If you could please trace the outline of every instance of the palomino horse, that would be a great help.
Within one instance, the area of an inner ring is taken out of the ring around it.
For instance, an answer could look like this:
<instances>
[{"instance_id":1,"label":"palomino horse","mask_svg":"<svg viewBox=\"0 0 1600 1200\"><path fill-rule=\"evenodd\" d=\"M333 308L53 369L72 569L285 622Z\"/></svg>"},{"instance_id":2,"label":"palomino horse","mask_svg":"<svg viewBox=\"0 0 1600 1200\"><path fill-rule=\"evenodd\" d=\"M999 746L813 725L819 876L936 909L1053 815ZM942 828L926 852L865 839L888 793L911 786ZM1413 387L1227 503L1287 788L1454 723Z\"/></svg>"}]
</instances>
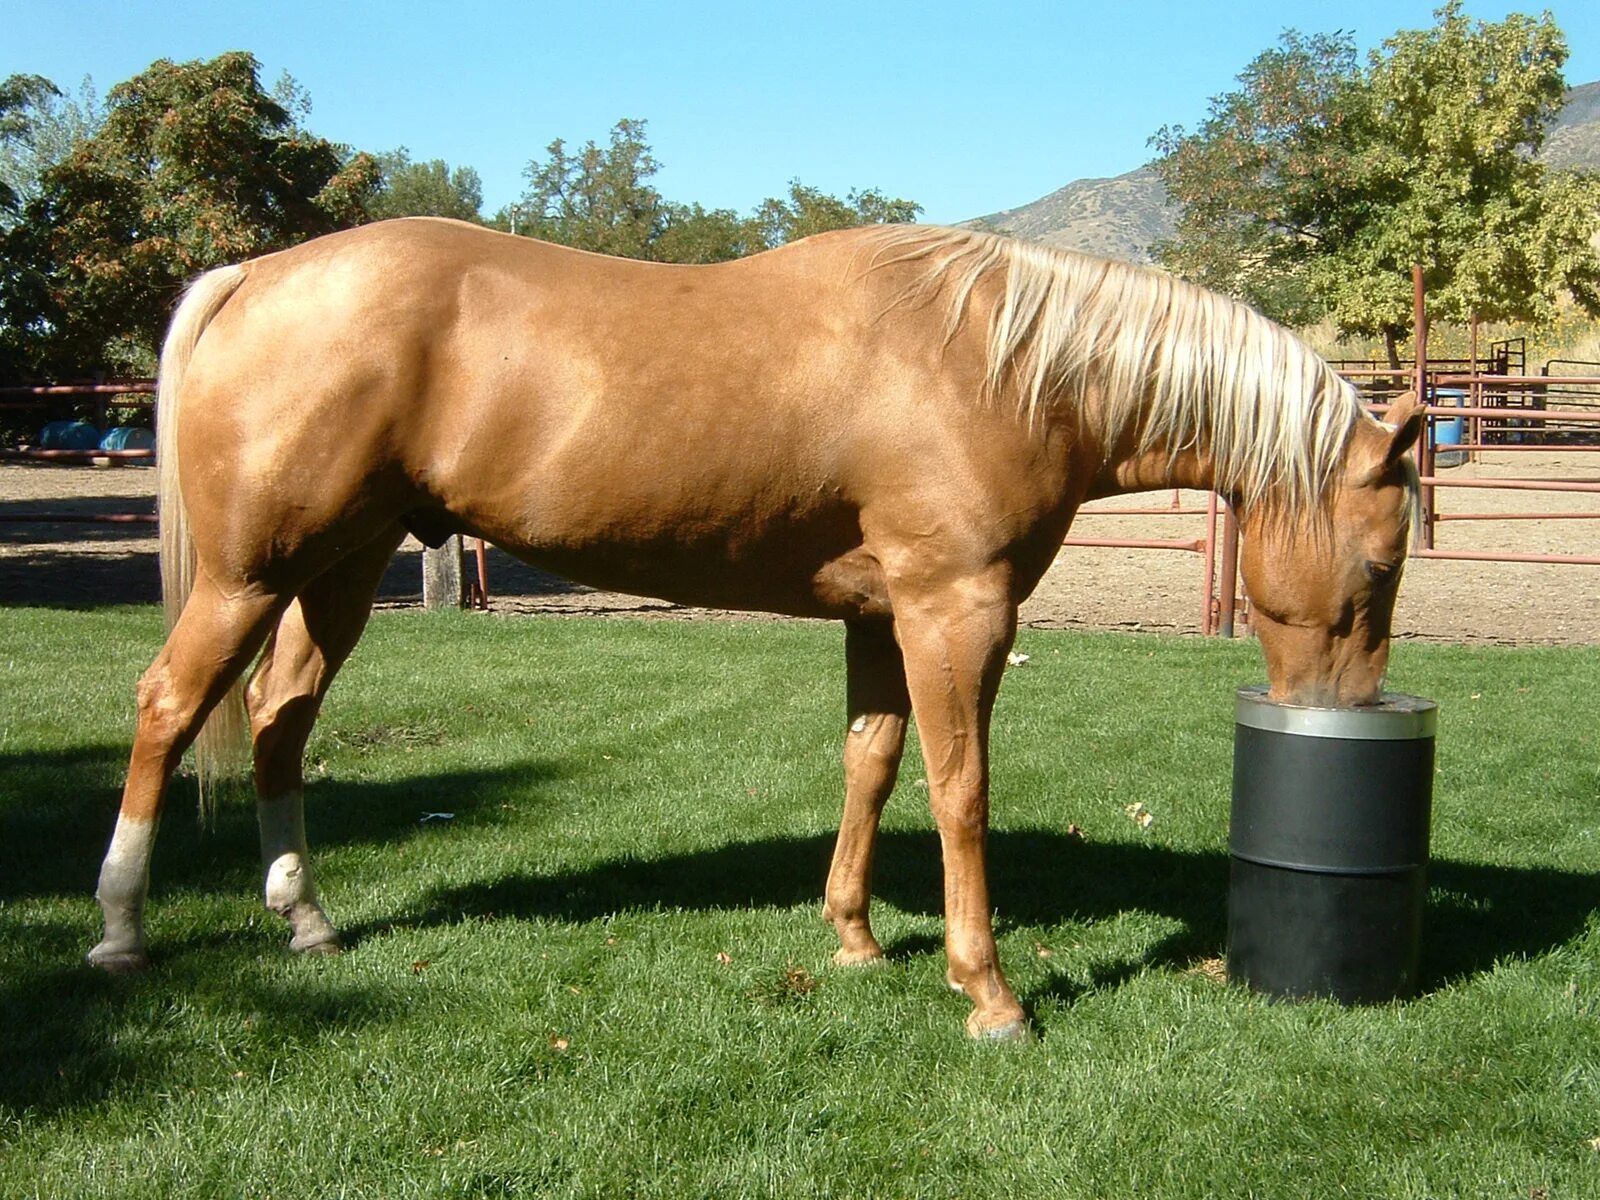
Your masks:
<instances>
[{"instance_id":1,"label":"palomino horse","mask_svg":"<svg viewBox=\"0 0 1600 1200\"><path fill-rule=\"evenodd\" d=\"M339 938L316 899L302 824L302 752L326 689L361 634L381 572L407 530L430 544L464 531L575 580L678 602L844 620L848 683L844 811L824 901L847 964L882 956L867 917L874 839L915 713L944 860L948 982L970 997L973 1036L1019 1035L1024 1015L998 964L985 871L989 719L1022 601L1041 578L1083 500L1157 486L1216 487L1242 512L1245 572L1275 697L1317 704L1361 704L1377 697L1416 483L1402 459L1422 422L1413 400L1402 401L1394 429L1364 415L1351 388L1294 337L1243 306L1154 272L967 231L890 226L822 235L736 263L676 267L604 258L448 221L417 219L371 225L203 276L178 309L163 352L159 403L161 512L171 634L138 688L138 724L119 817L98 882L106 933L89 958L109 970L143 967L148 861L164 794L182 753L261 652L243 695L251 733L268 907L288 919L294 950L336 950Z\"/></svg>"}]
</instances>

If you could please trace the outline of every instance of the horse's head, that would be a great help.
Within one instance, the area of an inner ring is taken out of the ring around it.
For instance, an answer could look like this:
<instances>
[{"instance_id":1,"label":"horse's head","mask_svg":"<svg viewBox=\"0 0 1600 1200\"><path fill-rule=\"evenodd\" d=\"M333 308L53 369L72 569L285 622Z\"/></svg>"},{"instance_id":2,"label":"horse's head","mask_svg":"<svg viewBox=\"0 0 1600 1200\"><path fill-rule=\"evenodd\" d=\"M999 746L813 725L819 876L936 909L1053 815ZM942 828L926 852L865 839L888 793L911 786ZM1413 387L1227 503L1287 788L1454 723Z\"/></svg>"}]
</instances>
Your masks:
<instances>
[{"instance_id":1,"label":"horse's head","mask_svg":"<svg viewBox=\"0 0 1600 1200\"><path fill-rule=\"evenodd\" d=\"M1317 706L1373 704L1381 693L1387 661L1392 613L1407 547L1411 498L1409 469L1403 458L1422 430L1426 411L1409 392L1391 410L1392 427L1362 420L1352 432L1343 460L1319 511L1287 514L1267 504L1242 516L1244 542L1240 565L1252 604L1252 619L1265 655L1272 699Z\"/></svg>"}]
</instances>

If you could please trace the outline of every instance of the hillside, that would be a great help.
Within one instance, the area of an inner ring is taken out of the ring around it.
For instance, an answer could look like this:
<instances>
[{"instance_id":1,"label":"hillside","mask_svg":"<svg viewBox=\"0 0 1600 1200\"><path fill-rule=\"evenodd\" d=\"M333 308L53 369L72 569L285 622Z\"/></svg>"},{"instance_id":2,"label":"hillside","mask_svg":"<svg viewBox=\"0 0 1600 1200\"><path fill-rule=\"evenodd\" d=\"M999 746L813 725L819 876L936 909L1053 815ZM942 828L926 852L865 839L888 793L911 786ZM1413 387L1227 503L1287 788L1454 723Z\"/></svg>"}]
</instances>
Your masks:
<instances>
[{"instance_id":1,"label":"hillside","mask_svg":"<svg viewBox=\"0 0 1600 1200\"><path fill-rule=\"evenodd\" d=\"M1584 168L1600 171L1600 80L1569 90L1562 111L1552 127L1547 139L1542 157L1549 165L1566 168Z\"/></svg>"},{"instance_id":2,"label":"hillside","mask_svg":"<svg viewBox=\"0 0 1600 1200\"><path fill-rule=\"evenodd\" d=\"M1155 172L1147 165L1128 173L1108 179L1080 179L1028 204L975 219L970 222L1030 240L1129 261L1147 262L1151 243L1173 234L1177 214ZM1600 80L1571 89L1547 139L1543 157L1551 166L1600 170Z\"/></svg>"}]
</instances>

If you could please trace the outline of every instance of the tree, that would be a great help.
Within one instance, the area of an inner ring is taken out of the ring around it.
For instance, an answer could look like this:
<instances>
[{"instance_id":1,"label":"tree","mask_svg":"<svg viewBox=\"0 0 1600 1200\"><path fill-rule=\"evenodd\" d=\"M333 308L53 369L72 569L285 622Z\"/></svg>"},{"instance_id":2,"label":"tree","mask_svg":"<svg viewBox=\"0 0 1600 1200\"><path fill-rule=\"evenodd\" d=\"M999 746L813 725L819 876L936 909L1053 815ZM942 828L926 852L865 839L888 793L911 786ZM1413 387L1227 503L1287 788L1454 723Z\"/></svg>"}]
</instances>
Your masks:
<instances>
[{"instance_id":1,"label":"tree","mask_svg":"<svg viewBox=\"0 0 1600 1200\"><path fill-rule=\"evenodd\" d=\"M149 368L170 308L187 280L208 267L273 250L364 220L366 202L379 174L372 156L352 153L300 129L280 102L261 89L254 57L237 51L206 62L160 62L109 92L103 125L40 179L40 191L0 244L0 335L41 372Z\"/></svg>"},{"instance_id":2,"label":"tree","mask_svg":"<svg viewBox=\"0 0 1600 1200\"><path fill-rule=\"evenodd\" d=\"M591 139L574 155L568 154L563 139L550 143L545 162L531 161L525 173L530 184L523 201L529 216L526 234L587 250L627 257L649 258L651 246L664 230L670 214L659 192L647 182L659 169L644 138L645 121L623 118L612 128L609 146L602 149Z\"/></svg>"},{"instance_id":3,"label":"tree","mask_svg":"<svg viewBox=\"0 0 1600 1200\"><path fill-rule=\"evenodd\" d=\"M767 248L754 222L730 209L705 210L699 203L668 205L665 222L650 248L650 256L657 261L683 263L711 263L735 259Z\"/></svg>"},{"instance_id":4,"label":"tree","mask_svg":"<svg viewBox=\"0 0 1600 1200\"><path fill-rule=\"evenodd\" d=\"M1194 134L1168 126L1151 139L1161 154L1155 165L1170 193L1184 206L1176 238L1155 248L1158 260L1188 278L1234 294L1293 324L1329 314L1344 335L1384 336L1393 363L1412 319L1410 264L1422 263L1432 312L1445 320L1492 319L1544 322L1565 294L1592 312L1600 312L1600 262L1588 240L1600 216L1600 189L1592 178L1547 171L1535 157L1564 94L1565 40L1551 18L1513 14L1497 24L1469 21L1453 0L1436 11L1432 28L1396 33L1360 67L1348 34L1306 38L1291 32L1240 74L1241 90L1214 99L1207 119Z\"/></svg>"},{"instance_id":5,"label":"tree","mask_svg":"<svg viewBox=\"0 0 1600 1200\"><path fill-rule=\"evenodd\" d=\"M467 166L450 169L445 161L438 159L422 162L413 161L407 148L403 146L377 156L381 182L367 204L367 214L374 219L408 216L437 216L472 221L481 220L482 186L477 170Z\"/></svg>"},{"instance_id":6,"label":"tree","mask_svg":"<svg viewBox=\"0 0 1600 1200\"><path fill-rule=\"evenodd\" d=\"M758 206L754 218L765 247L773 247L821 232L878 223L907 223L915 220L922 210L920 205L904 199L890 199L877 190L851 191L844 200L795 180L791 181L787 199L768 198Z\"/></svg>"},{"instance_id":7,"label":"tree","mask_svg":"<svg viewBox=\"0 0 1600 1200\"><path fill-rule=\"evenodd\" d=\"M787 198L768 198L747 218L730 209L707 210L700 205L667 202L649 181L660 169L645 138L645 121L624 118L613 128L607 148L590 141L576 154L568 154L564 141L551 142L546 160L531 162L526 172L530 185L521 207L527 218L518 231L587 250L636 258L678 262L715 262L740 257L823 231L875 223L913 221L922 207L908 200L891 199L876 190L851 191L844 200L793 180ZM509 215L502 212L496 223L505 224Z\"/></svg>"},{"instance_id":8,"label":"tree","mask_svg":"<svg viewBox=\"0 0 1600 1200\"><path fill-rule=\"evenodd\" d=\"M64 97L55 84L42 76L17 74L0 83L0 229L11 227L22 207L38 193L39 180L44 170L65 158L72 148L92 131L97 118L92 86L85 79L79 103Z\"/></svg>"}]
</instances>

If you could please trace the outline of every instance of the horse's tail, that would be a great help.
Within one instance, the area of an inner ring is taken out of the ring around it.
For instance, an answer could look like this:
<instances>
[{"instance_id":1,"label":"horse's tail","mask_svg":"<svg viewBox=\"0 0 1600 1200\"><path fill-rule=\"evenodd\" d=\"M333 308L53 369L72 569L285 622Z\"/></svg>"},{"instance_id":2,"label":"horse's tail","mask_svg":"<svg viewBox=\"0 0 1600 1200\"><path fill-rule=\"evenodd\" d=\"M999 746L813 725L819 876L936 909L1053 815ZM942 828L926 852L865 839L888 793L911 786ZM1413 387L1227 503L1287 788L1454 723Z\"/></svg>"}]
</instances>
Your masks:
<instances>
[{"instance_id":1,"label":"horse's tail","mask_svg":"<svg viewBox=\"0 0 1600 1200\"><path fill-rule=\"evenodd\" d=\"M207 326L245 279L245 267L236 265L215 269L198 278L188 289L171 322L161 353L156 414L157 448L157 480L162 588L168 632L176 625L195 583L196 555L178 479L178 398L191 357ZM241 773L248 756L248 721L244 710L242 680L218 703L196 739L195 750L202 811L209 810L216 783L223 777Z\"/></svg>"}]
</instances>

